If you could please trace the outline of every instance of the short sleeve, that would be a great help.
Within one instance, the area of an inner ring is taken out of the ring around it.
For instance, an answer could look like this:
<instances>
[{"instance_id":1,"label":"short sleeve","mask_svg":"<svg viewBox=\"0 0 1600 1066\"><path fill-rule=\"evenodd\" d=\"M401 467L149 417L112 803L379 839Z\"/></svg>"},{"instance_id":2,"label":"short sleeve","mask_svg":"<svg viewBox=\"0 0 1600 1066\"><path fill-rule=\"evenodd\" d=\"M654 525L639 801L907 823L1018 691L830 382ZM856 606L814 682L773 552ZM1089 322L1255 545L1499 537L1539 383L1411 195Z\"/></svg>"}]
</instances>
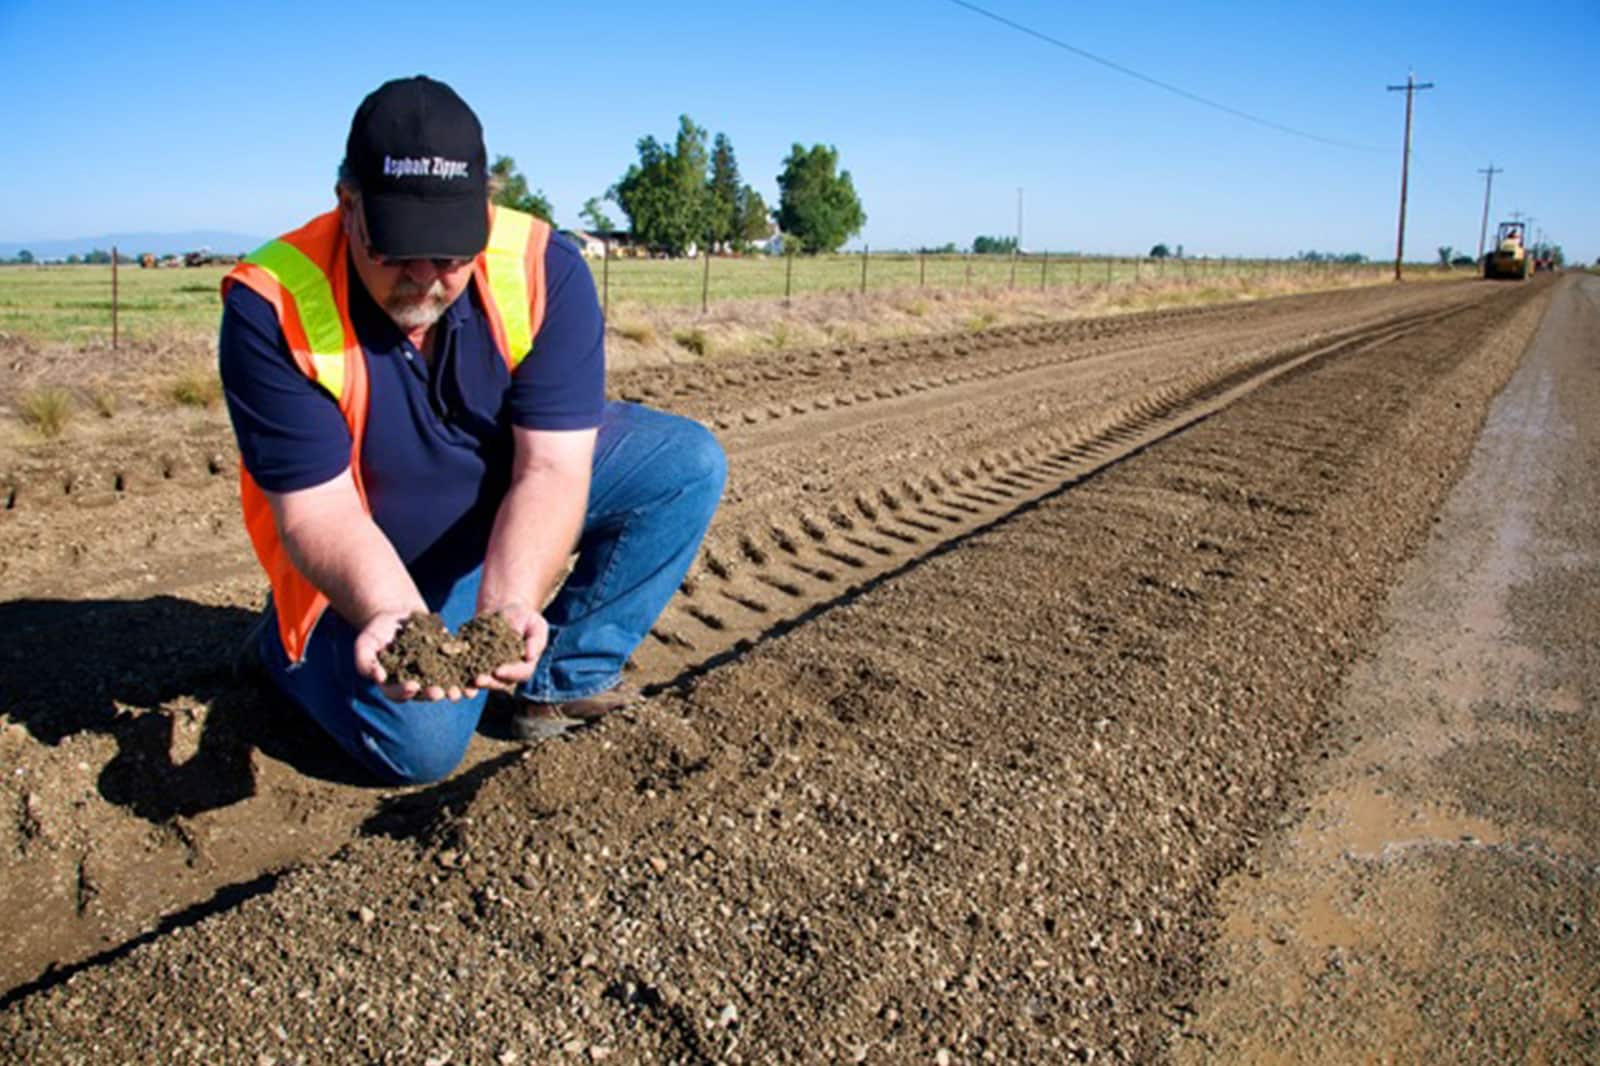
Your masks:
<instances>
[{"instance_id":1,"label":"short sleeve","mask_svg":"<svg viewBox=\"0 0 1600 1066\"><path fill-rule=\"evenodd\" d=\"M517 427L539 430L569 430L595 428L600 424L605 402L604 324L590 271L573 242L553 233L546 250L545 263L547 298L543 322L527 357L520 363L513 377L509 401L512 420Z\"/></svg>"},{"instance_id":2,"label":"short sleeve","mask_svg":"<svg viewBox=\"0 0 1600 1066\"><path fill-rule=\"evenodd\" d=\"M226 402L245 468L260 487L268 492L285 493L322 484L348 469L352 443L348 427L332 396L305 376L294 361L272 305L245 284L233 284L225 298L219 338L219 367Z\"/></svg>"}]
</instances>

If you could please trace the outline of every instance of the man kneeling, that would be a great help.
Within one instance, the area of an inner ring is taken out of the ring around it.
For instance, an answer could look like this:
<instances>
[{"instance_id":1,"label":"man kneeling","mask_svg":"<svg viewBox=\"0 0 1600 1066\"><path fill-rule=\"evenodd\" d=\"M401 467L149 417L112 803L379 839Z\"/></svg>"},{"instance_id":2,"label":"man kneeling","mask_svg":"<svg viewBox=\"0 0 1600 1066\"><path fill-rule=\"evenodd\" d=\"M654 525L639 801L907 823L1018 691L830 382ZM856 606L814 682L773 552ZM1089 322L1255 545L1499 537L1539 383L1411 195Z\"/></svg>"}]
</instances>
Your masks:
<instances>
[{"instance_id":1,"label":"man kneeling","mask_svg":"<svg viewBox=\"0 0 1600 1066\"><path fill-rule=\"evenodd\" d=\"M590 275L576 248L539 219L490 204L482 130L474 113L447 85L420 77L388 82L366 98L354 116L336 188L337 208L258 249L226 277L219 350L225 395L242 457L241 496L246 528L271 584L271 603L247 650L274 684L366 768L388 782L438 780L458 766L491 688L512 692L518 703L513 725L529 736L586 720L624 701L621 668L680 584L719 501L727 470L721 448L706 428L680 417L604 398L604 327ZM438 612L453 631L476 614L500 613L523 639L525 655L460 688L425 688L388 677L377 659L403 620L417 610ZM549 600L574 550L577 564Z\"/></svg>"}]
</instances>

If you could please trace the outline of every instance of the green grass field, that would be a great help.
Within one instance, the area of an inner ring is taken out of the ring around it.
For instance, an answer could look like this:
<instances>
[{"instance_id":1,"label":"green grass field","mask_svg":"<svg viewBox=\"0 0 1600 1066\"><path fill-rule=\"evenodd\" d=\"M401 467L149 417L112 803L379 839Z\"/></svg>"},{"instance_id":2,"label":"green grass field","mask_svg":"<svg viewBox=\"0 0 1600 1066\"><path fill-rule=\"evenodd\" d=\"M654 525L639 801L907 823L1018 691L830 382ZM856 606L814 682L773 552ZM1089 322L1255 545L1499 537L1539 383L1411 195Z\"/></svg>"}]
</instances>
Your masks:
<instances>
[{"instance_id":1,"label":"green grass field","mask_svg":"<svg viewBox=\"0 0 1600 1066\"><path fill-rule=\"evenodd\" d=\"M866 290L873 292L926 288L952 290L1124 285L1140 280L1264 279L1281 275L1304 277L1347 268L1293 261L1170 259L1165 261L1033 255L1015 260L998 256L930 256L874 254L866 259ZM21 337L33 343L99 344L109 342L112 330L112 269L108 266L7 266L0 266L0 333ZM225 267L142 269L125 265L118 269L118 332L129 340L159 340L177 335L193 338L215 331L220 307L218 292ZM711 258L709 270L709 301L782 299L787 285L795 298L811 293L856 292L862 288L863 255L783 258ZM608 264L590 260L597 286L613 306L698 307L706 274L706 260L613 259ZM1376 277L1391 269L1383 264L1369 264Z\"/></svg>"},{"instance_id":2,"label":"green grass field","mask_svg":"<svg viewBox=\"0 0 1600 1066\"><path fill-rule=\"evenodd\" d=\"M0 266L0 333L21 336L34 343L61 342L88 344L109 341L112 331L112 267L96 266ZM220 306L219 285L226 267L147 269L124 265L117 270L118 333L123 338L158 339L177 333L190 334L197 330L216 331Z\"/></svg>"}]
</instances>

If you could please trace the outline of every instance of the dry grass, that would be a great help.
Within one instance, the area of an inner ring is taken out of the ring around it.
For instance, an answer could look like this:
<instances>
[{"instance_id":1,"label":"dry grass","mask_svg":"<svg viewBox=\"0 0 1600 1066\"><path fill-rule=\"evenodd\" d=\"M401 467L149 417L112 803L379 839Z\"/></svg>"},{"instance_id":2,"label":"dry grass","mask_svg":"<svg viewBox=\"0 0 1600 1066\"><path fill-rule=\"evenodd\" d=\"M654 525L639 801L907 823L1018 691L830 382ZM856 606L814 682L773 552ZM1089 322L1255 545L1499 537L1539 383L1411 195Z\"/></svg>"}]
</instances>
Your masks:
<instances>
[{"instance_id":1,"label":"dry grass","mask_svg":"<svg viewBox=\"0 0 1600 1066\"><path fill-rule=\"evenodd\" d=\"M94 411L102 418L110 419L116 415L121 401L120 392L107 382L97 382L90 385L88 389L88 397Z\"/></svg>"},{"instance_id":2,"label":"dry grass","mask_svg":"<svg viewBox=\"0 0 1600 1066\"><path fill-rule=\"evenodd\" d=\"M1228 276L1149 276L1106 284L1063 285L1049 288L974 287L962 290L915 289L867 293L843 292L809 294L786 303L779 299L724 300L702 315L694 308L613 303L612 317L628 331L614 326L608 339L608 358L613 368L668 364L695 356L727 360L761 352L845 345L894 338L973 332L1005 326L1207 303L1245 301L1294 292L1388 283L1368 267L1350 271Z\"/></svg>"},{"instance_id":3,"label":"dry grass","mask_svg":"<svg viewBox=\"0 0 1600 1066\"><path fill-rule=\"evenodd\" d=\"M675 343L682 348L702 357L707 356L711 352L713 345L711 338L707 331L699 326L675 330L672 335Z\"/></svg>"},{"instance_id":4,"label":"dry grass","mask_svg":"<svg viewBox=\"0 0 1600 1066\"><path fill-rule=\"evenodd\" d=\"M74 408L70 392L63 387L47 386L27 391L18 396L17 405L20 418L29 427L47 439L58 437L63 433L73 414Z\"/></svg>"},{"instance_id":5,"label":"dry grass","mask_svg":"<svg viewBox=\"0 0 1600 1066\"><path fill-rule=\"evenodd\" d=\"M652 346L656 343L657 335L655 330L648 322L636 321L626 321L617 323L612 329L617 335L636 344L647 346Z\"/></svg>"},{"instance_id":6,"label":"dry grass","mask_svg":"<svg viewBox=\"0 0 1600 1066\"><path fill-rule=\"evenodd\" d=\"M222 398L222 384L215 368L209 365L189 367L181 371L168 383L167 396L177 405L207 408L215 406Z\"/></svg>"}]
</instances>

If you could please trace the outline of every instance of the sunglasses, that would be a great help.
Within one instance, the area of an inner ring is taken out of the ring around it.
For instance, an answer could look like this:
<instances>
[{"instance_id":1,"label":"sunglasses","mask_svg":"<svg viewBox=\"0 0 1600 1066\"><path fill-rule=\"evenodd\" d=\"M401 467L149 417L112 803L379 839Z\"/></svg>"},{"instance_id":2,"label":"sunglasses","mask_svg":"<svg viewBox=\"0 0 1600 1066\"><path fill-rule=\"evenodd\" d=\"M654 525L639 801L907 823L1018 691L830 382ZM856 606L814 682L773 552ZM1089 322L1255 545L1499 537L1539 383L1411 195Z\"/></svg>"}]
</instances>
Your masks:
<instances>
[{"instance_id":1,"label":"sunglasses","mask_svg":"<svg viewBox=\"0 0 1600 1066\"><path fill-rule=\"evenodd\" d=\"M402 268L409 263L426 260L432 264L437 271L444 272L459 269L473 262L473 257L459 258L417 257L392 257L383 255L371 243L367 230L364 215L364 208L358 203L354 203L350 208L355 218L358 229L357 235L367 257L378 267Z\"/></svg>"}]
</instances>

